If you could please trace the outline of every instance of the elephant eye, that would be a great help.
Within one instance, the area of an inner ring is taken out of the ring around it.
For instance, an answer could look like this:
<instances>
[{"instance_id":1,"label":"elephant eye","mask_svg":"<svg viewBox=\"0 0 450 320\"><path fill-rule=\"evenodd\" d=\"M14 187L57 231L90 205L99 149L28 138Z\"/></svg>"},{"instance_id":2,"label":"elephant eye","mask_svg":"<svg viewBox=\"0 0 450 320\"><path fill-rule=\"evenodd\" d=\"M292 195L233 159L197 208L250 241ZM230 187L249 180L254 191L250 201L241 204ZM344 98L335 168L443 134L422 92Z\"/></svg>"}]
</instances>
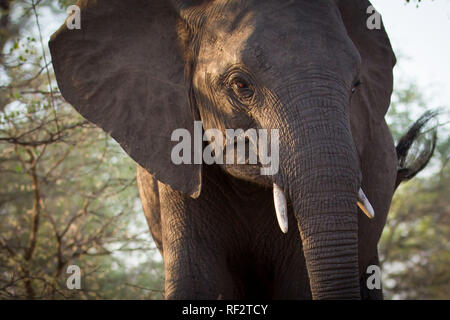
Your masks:
<instances>
[{"instance_id":1,"label":"elephant eye","mask_svg":"<svg viewBox=\"0 0 450 320\"><path fill-rule=\"evenodd\" d=\"M236 81L235 85L239 88L241 89L249 87L248 86L245 82L241 81Z\"/></svg>"},{"instance_id":2,"label":"elephant eye","mask_svg":"<svg viewBox=\"0 0 450 320\"><path fill-rule=\"evenodd\" d=\"M248 82L243 79L239 78L232 80L231 87L234 93L237 97L238 99L245 103L250 103L254 95L254 92L251 86Z\"/></svg>"}]
</instances>

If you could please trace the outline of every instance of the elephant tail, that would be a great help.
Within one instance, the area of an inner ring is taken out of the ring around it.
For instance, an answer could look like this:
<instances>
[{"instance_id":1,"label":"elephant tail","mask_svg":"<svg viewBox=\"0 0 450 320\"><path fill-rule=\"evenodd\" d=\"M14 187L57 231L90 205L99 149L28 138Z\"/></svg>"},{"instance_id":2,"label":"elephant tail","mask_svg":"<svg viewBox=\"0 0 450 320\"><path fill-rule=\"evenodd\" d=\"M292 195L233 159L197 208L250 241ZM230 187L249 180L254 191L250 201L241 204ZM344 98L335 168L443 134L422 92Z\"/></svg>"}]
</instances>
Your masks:
<instances>
[{"instance_id":1,"label":"elephant tail","mask_svg":"<svg viewBox=\"0 0 450 320\"><path fill-rule=\"evenodd\" d=\"M423 169L426 167L433 155L436 146L437 136L437 126L430 127L426 125L432 120L436 118L439 113L439 110L429 110L424 113L409 129L407 133L400 139L396 147L398 162L398 168L395 189L399 186L401 182L408 180L412 178Z\"/></svg>"}]
</instances>

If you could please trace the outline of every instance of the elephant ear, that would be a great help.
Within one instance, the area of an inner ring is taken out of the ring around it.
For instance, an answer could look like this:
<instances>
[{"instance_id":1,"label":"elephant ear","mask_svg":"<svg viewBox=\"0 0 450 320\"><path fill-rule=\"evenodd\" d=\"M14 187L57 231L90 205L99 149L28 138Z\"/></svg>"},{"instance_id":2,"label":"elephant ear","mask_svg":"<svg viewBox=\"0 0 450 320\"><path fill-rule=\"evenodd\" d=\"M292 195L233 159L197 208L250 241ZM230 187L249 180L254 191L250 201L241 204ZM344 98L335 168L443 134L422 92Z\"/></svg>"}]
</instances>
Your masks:
<instances>
[{"instance_id":1,"label":"elephant ear","mask_svg":"<svg viewBox=\"0 0 450 320\"><path fill-rule=\"evenodd\" d=\"M396 60L386 31L379 15L373 17L375 23L379 17L380 28L369 29L368 24L374 12L369 1L365 0L335 0L338 6L345 26L349 36L359 51L362 61L360 79L362 83L352 98L352 126L356 126L358 131L365 132L371 132L383 120L389 106L393 87L393 70ZM362 141L357 141L357 145L361 145ZM354 138L361 139L359 136Z\"/></svg>"},{"instance_id":2,"label":"elephant ear","mask_svg":"<svg viewBox=\"0 0 450 320\"><path fill-rule=\"evenodd\" d=\"M111 135L132 158L156 178L176 190L181 191L195 197L199 196L201 185L201 165L189 164L175 165L171 160L172 147L177 143L171 141L172 132L178 128L187 129L193 137L194 114L189 105L184 76L184 55L178 43L177 25L179 17L177 11L165 0L156 1L140 0L84 0L77 3L81 10L81 29L69 30L64 24L52 37L49 44L57 81L63 97L84 117L102 128Z\"/></svg>"}]
</instances>

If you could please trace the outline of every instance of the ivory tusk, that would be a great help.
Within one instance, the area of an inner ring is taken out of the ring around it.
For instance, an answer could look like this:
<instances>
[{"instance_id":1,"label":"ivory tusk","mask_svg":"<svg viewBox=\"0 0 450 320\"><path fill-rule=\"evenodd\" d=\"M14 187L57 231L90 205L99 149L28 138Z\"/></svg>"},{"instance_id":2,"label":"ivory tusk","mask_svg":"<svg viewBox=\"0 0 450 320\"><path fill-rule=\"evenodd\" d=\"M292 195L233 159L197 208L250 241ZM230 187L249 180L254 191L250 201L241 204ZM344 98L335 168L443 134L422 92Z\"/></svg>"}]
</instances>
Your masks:
<instances>
[{"instance_id":1,"label":"ivory tusk","mask_svg":"<svg viewBox=\"0 0 450 320\"><path fill-rule=\"evenodd\" d=\"M288 226L287 207L287 203L286 198L284 192L279 186L274 183L273 188L274 204L277 218L280 228L283 233L287 233L288 231Z\"/></svg>"},{"instance_id":2,"label":"ivory tusk","mask_svg":"<svg viewBox=\"0 0 450 320\"><path fill-rule=\"evenodd\" d=\"M373 219L375 215L374 209L373 208L363 191L360 187L358 195L359 201L357 201L357 205L369 219Z\"/></svg>"}]
</instances>

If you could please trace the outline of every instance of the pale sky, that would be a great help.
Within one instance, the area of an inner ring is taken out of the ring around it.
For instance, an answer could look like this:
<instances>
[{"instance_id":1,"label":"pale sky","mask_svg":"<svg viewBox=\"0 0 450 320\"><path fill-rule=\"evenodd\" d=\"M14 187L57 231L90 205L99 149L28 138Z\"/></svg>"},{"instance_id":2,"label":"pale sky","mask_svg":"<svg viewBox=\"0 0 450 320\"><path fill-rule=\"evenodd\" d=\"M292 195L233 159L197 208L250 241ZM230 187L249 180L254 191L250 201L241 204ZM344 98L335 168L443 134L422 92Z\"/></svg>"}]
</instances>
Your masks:
<instances>
[{"instance_id":1,"label":"pale sky","mask_svg":"<svg viewBox=\"0 0 450 320\"><path fill-rule=\"evenodd\" d=\"M396 79L415 80L431 99L429 108L446 106L446 110L450 110L450 0L423 0L417 9L414 3L407 4L402 0L371 0L372 4L381 13L387 31L390 37L393 48L399 58L399 62L394 74Z\"/></svg>"}]
</instances>

